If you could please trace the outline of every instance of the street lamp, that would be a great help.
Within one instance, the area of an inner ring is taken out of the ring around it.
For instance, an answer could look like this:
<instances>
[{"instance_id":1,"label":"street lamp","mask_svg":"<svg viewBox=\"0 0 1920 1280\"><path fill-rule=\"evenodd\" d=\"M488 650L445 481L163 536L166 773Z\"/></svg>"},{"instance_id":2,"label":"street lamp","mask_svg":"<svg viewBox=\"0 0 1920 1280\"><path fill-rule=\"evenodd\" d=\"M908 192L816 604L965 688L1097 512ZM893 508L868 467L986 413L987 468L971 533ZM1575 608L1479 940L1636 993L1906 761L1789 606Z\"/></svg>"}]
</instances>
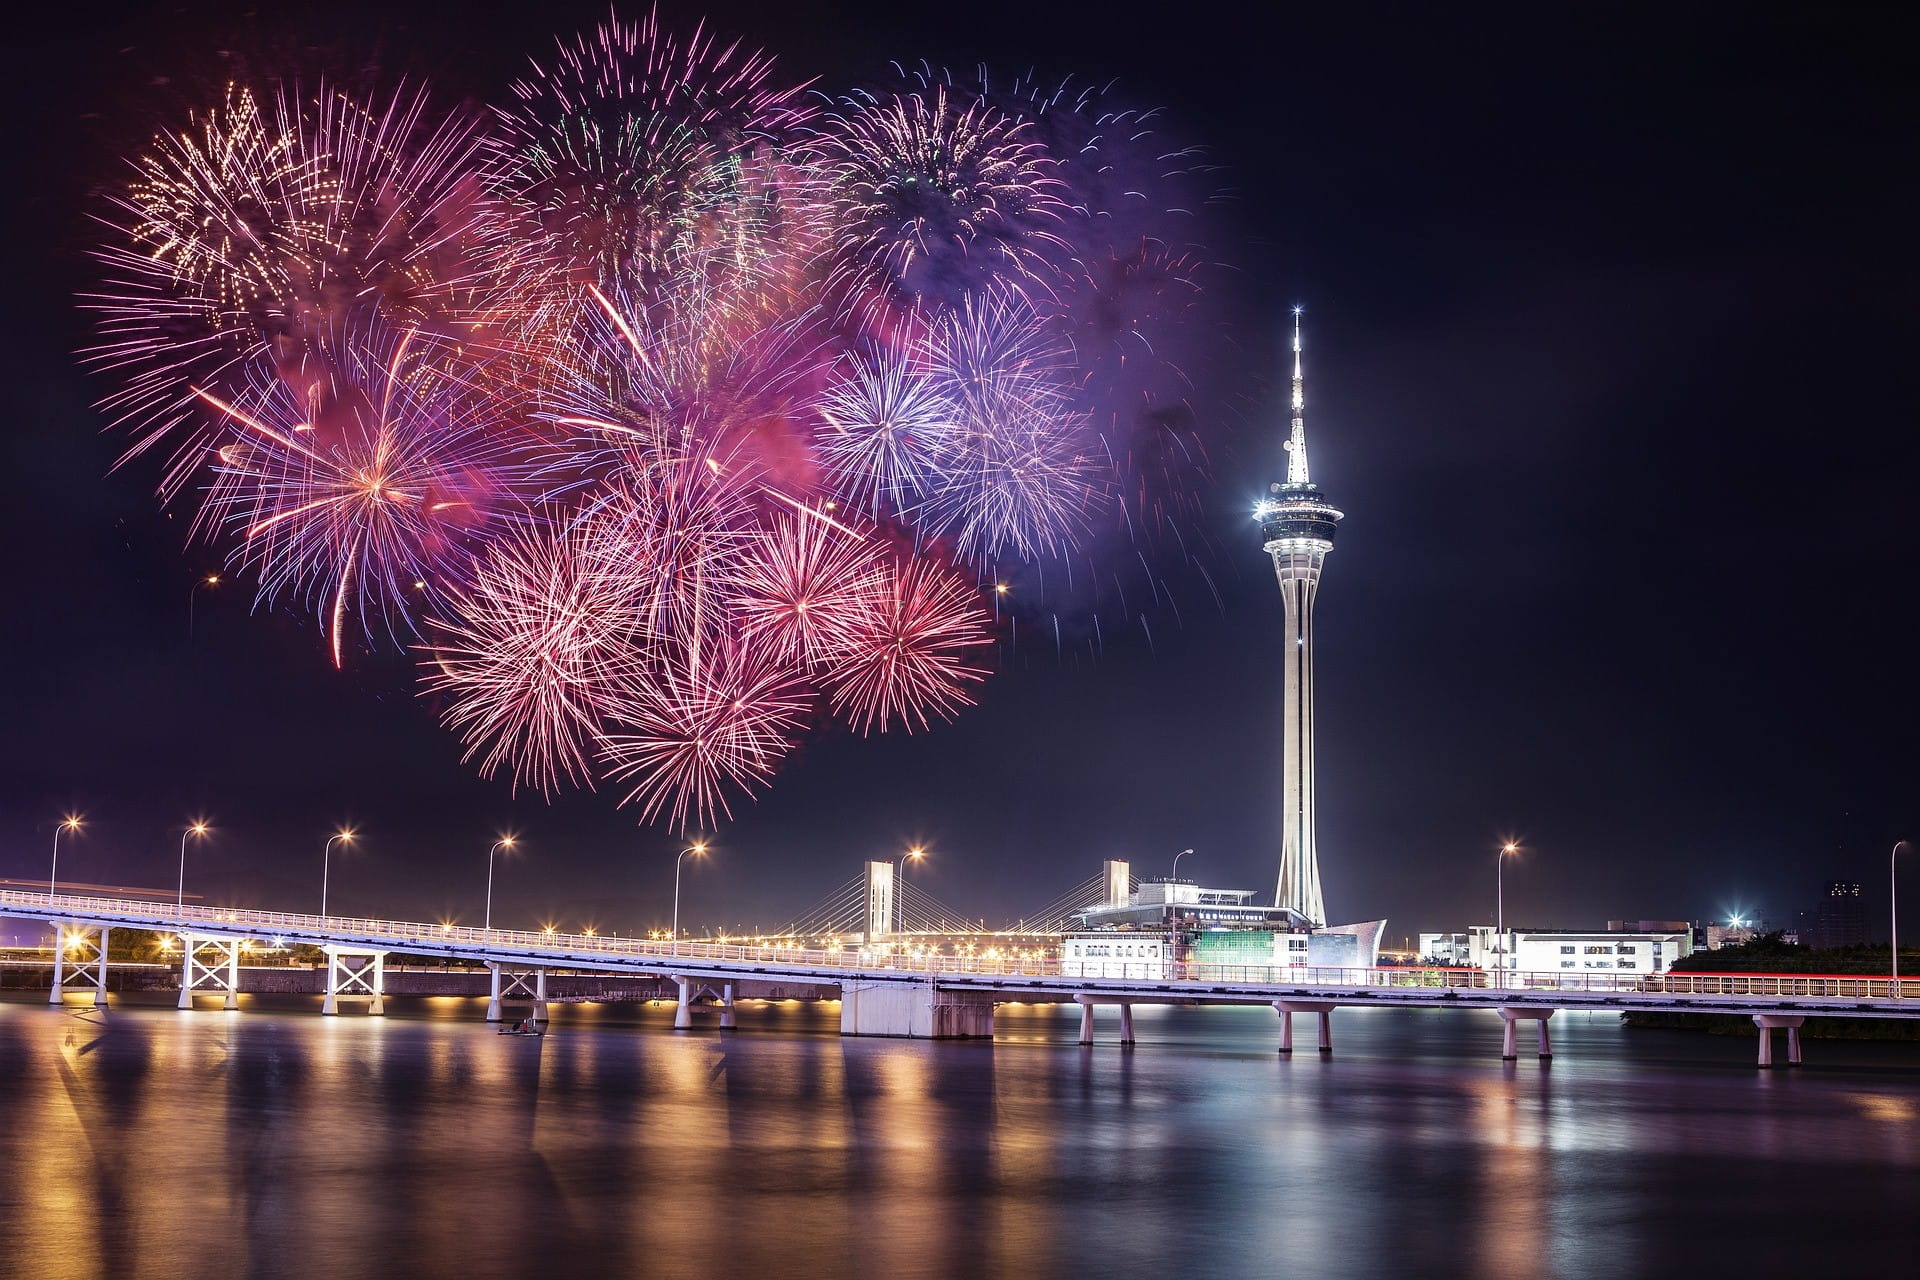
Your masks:
<instances>
[{"instance_id":1,"label":"street lamp","mask_svg":"<svg viewBox=\"0 0 1920 1280\"><path fill-rule=\"evenodd\" d=\"M1893 998L1900 998L1898 963L1897 917L1897 856L1909 843L1901 839L1893 846L1890 856L1890 871L1891 953Z\"/></svg>"},{"instance_id":2,"label":"street lamp","mask_svg":"<svg viewBox=\"0 0 1920 1280\"><path fill-rule=\"evenodd\" d=\"M63 832L78 832L84 823L79 815L68 814L56 828L53 840L52 866L50 870L49 891L50 903L55 895L55 886L57 878L57 862L60 839Z\"/></svg>"},{"instance_id":3,"label":"street lamp","mask_svg":"<svg viewBox=\"0 0 1920 1280\"><path fill-rule=\"evenodd\" d=\"M904 867L907 859L920 860L926 856L923 846L915 846L907 851L896 860L895 909L895 934L904 934L905 930L901 927L904 923Z\"/></svg>"},{"instance_id":4,"label":"street lamp","mask_svg":"<svg viewBox=\"0 0 1920 1280\"><path fill-rule=\"evenodd\" d=\"M494 877L494 857L500 849L504 848L510 851L515 847L516 837L508 833L497 841L490 847L486 896L485 916L483 928L488 932L491 928L491 895Z\"/></svg>"},{"instance_id":5,"label":"street lamp","mask_svg":"<svg viewBox=\"0 0 1920 1280\"><path fill-rule=\"evenodd\" d=\"M196 821L184 829L181 838L179 860L179 880L177 890L177 910L184 911L184 859L187 840L189 836L204 838L210 830L204 821Z\"/></svg>"},{"instance_id":6,"label":"street lamp","mask_svg":"<svg viewBox=\"0 0 1920 1280\"><path fill-rule=\"evenodd\" d=\"M217 587L221 580L219 574L208 574L195 582L189 593L189 636L193 636L194 624L194 606L196 593L202 587Z\"/></svg>"},{"instance_id":7,"label":"street lamp","mask_svg":"<svg viewBox=\"0 0 1920 1280\"><path fill-rule=\"evenodd\" d=\"M688 848L681 851L676 859L672 936L672 954L678 955L678 917L680 894L681 863L688 854L704 856L707 850L705 842L696 842Z\"/></svg>"},{"instance_id":8,"label":"street lamp","mask_svg":"<svg viewBox=\"0 0 1920 1280\"><path fill-rule=\"evenodd\" d=\"M328 839L323 852L323 884L321 914L323 918L327 915L328 882L330 865L330 850L337 841L351 843L355 837L355 831L346 827Z\"/></svg>"},{"instance_id":9,"label":"street lamp","mask_svg":"<svg viewBox=\"0 0 1920 1280\"><path fill-rule=\"evenodd\" d=\"M1497 862L1497 899L1496 944L1496 986L1505 987L1505 971L1507 967L1507 948L1505 939L1503 881L1504 866L1508 856L1516 854L1519 850L1516 843L1510 841L1502 846Z\"/></svg>"},{"instance_id":10,"label":"street lamp","mask_svg":"<svg viewBox=\"0 0 1920 1280\"><path fill-rule=\"evenodd\" d=\"M1195 851L1191 848L1178 852L1174 858L1167 893L1169 912L1169 930L1168 973L1173 973L1172 967L1177 958L1177 946L1179 913L1176 900L1177 892L1177 873L1179 860Z\"/></svg>"}]
</instances>

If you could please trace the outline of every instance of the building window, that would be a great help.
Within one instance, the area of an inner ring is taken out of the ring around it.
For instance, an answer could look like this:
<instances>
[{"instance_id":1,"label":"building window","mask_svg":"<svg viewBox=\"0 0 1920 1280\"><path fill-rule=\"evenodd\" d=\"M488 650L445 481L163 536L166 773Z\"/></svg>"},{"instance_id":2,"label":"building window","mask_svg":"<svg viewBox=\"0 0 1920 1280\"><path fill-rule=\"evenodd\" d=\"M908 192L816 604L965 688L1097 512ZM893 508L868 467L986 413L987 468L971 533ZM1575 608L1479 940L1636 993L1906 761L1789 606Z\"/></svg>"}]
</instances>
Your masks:
<instances>
[{"instance_id":1,"label":"building window","mask_svg":"<svg viewBox=\"0 0 1920 1280\"><path fill-rule=\"evenodd\" d=\"M1585 953L1589 955L1612 955L1612 948L1608 945L1590 945L1585 948Z\"/></svg>"},{"instance_id":2,"label":"building window","mask_svg":"<svg viewBox=\"0 0 1920 1280\"><path fill-rule=\"evenodd\" d=\"M1617 967L1621 969L1626 969L1637 968L1637 961L1633 960L1622 959L1617 962Z\"/></svg>"},{"instance_id":3,"label":"building window","mask_svg":"<svg viewBox=\"0 0 1920 1280\"><path fill-rule=\"evenodd\" d=\"M1618 948L1618 954L1623 955L1630 955L1637 954L1637 946L1632 944L1621 944Z\"/></svg>"},{"instance_id":4,"label":"building window","mask_svg":"<svg viewBox=\"0 0 1920 1280\"><path fill-rule=\"evenodd\" d=\"M1562 945L1559 949L1561 955L1569 955L1576 954L1576 948L1571 945Z\"/></svg>"},{"instance_id":5,"label":"building window","mask_svg":"<svg viewBox=\"0 0 1920 1280\"><path fill-rule=\"evenodd\" d=\"M1571 960L1564 960L1559 963L1562 968L1569 969L1576 967L1576 962Z\"/></svg>"}]
</instances>

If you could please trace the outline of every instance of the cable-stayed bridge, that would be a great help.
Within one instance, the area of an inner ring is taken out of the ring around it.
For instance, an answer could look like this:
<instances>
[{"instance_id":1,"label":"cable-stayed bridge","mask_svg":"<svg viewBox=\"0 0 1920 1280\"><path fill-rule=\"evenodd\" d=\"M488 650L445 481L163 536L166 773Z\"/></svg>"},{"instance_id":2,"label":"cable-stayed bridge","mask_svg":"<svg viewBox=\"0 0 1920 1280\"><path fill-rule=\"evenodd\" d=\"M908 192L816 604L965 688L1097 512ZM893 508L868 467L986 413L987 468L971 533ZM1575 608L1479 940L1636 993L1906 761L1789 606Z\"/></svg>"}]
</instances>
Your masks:
<instances>
[{"instance_id":1,"label":"cable-stayed bridge","mask_svg":"<svg viewBox=\"0 0 1920 1280\"><path fill-rule=\"evenodd\" d=\"M113 929L159 930L177 936L183 954L180 1008L192 1008L197 995L216 995L235 1009L243 941L319 946L328 958L325 1012L336 1012L341 1001L363 999L380 1012L387 954L443 957L486 965L493 973L489 1018L498 1018L502 1000L523 992L543 1014L546 973L555 970L664 976L679 987L676 1028L691 1028L693 1002L708 989L721 999L721 1026L732 1026L736 984L744 979L776 979L840 998L843 1034L948 1038L991 1037L994 1005L1006 1001L1079 1003L1082 1043L1093 1043L1096 1005L1118 1009L1120 1041L1133 1041L1132 1008L1141 1003L1268 1004L1280 1015L1280 1051L1291 1052L1294 1014L1317 1016L1320 1051L1331 1052L1331 1014L1341 1007L1482 1009L1497 1013L1504 1024L1503 1057L1517 1057L1517 1023L1535 1022L1541 1057L1551 1056L1547 1022L1557 1010L1717 1013L1750 1017L1760 1030L1760 1064L1772 1064L1772 1030L1787 1029L1789 1061L1801 1059L1800 1030L1806 1016L1920 1019L1920 979L1692 974L1636 975L1610 972L1487 974L1478 970L1415 968L1313 969L1290 966L1123 962L1089 977L1065 959L1015 951L940 955L856 945L834 949L754 943L699 943L510 930L9 890L0 892L0 915L45 921L59 931L50 1001L60 1003L74 986L106 1004L108 938Z\"/></svg>"}]
</instances>

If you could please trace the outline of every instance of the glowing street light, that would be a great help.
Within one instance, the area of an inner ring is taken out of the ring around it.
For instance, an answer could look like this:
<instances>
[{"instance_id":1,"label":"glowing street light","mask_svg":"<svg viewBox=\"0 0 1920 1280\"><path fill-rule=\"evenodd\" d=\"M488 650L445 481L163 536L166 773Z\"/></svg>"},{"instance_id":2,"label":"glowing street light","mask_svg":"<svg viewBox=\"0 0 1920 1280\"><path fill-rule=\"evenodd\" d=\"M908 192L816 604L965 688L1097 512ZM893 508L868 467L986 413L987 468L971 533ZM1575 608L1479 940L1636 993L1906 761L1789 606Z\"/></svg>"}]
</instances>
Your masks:
<instances>
[{"instance_id":1,"label":"glowing street light","mask_svg":"<svg viewBox=\"0 0 1920 1280\"><path fill-rule=\"evenodd\" d=\"M707 853L707 846L704 841L697 841L688 848L681 851L676 859L672 935L672 954L678 955L678 919L680 892L681 863L688 854L703 856Z\"/></svg>"},{"instance_id":2,"label":"glowing street light","mask_svg":"<svg viewBox=\"0 0 1920 1280\"><path fill-rule=\"evenodd\" d=\"M1893 998L1900 998L1898 962L1897 915L1897 855L1905 848L1909 848L1908 841L1900 840L1893 846L1890 856L1890 909L1892 978Z\"/></svg>"},{"instance_id":3,"label":"glowing street light","mask_svg":"<svg viewBox=\"0 0 1920 1280\"><path fill-rule=\"evenodd\" d=\"M83 827L83 820L79 815L69 814L54 830L52 864L50 871L49 890L49 902L55 895L55 888L57 877L57 860L61 834L68 832L76 833Z\"/></svg>"},{"instance_id":4,"label":"glowing street light","mask_svg":"<svg viewBox=\"0 0 1920 1280\"><path fill-rule=\"evenodd\" d=\"M1509 841L1502 846L1497 861L1497 900L1496 945L1496 986L1505 987L1504 971L1507 965L1504 923L1503 872L1507 858L1520 852L1516 842Z\"/></svg>"},{"instance_id":5,"label":"glowing street light","mask_svg":"<svg viewBox=\"0 0 1920 1280\"><path fill-rule=\"evenodd\" d=\"M177 909L184 911L184 864L186 845L189 836L204 838L209 834L209 826L203 821L195 821L184 829L181 838L179 860L179 878L176 903Z\"/></svg>"},{"instance_id":6,"label":"glowing street light","mask_svg":"<svg viewBox=\"0 0 1920 1280\"><path fill-rule=\"evenodd\" d=\"M195 582L189 593L189 636L193 636L194 624L194 604L197 591L203 587L212 588L218 586L221 581L220 575L216 573L206 575Z\"/></svg>"},{"instance_id":7,"label":"glowing street light","mask_svg":"<svg viewBox=\"0 0 1920 1280\"><path fill-rule=\"evenodd\" d=\"M327 840L323 853L323 884L321 908L321 915L323 919L327 914L328 883L331 849L336 842L351 843L356 837L356 833L350 828L343 828Z\"/></svg>"},{"instance_id":8,"label":"glowing street light","mask_svg":"<svg viewBox=\"0 0 1920 1280\"><path fill-rule=\"evenodd\" d=\"M516 837L508 833L495 842L490 849L489 855L484 930L491 931L491 895L494 877L494 857L500 849L504 848L510 851L514 849L516 844Z\"/></svg>"}]
</instances>

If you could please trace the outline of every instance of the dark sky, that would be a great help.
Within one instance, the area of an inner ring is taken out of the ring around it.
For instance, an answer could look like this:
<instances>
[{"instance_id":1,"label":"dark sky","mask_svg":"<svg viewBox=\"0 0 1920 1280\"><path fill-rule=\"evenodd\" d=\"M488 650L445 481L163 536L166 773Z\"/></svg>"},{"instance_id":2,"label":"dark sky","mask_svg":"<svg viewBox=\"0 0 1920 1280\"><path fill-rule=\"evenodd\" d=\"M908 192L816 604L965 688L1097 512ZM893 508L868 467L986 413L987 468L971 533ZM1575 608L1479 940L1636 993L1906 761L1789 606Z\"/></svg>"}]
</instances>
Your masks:
<instances>
[{"instance_id":1,"label":"dark sky","mask_svg":"<svg viewBox=\"0 0 1920 1280\"><path fill-rule=\"evenodd\" d=\"M1118 8L972 1L962 5L726 5L719 21L829 86L860 81L894 57L1112 78L1214 154L1237 197L1211 247L1236 268L1207 303L1224 334L1208 360L1217 425L1220 609L1191 607L1154 644L1116 642L1097 663L1025 649L958 722L916 738L819 735L719 834L713 864L688 872L683 914L695 922L778 925L876 856L928 841L919 883L961 911L996 920L1033 909L1118 855L1153 874L1191 845L1183 874L1271 893L1277 862L1278 593L1246 510L1282 466L1276 373L1286 307L1309 305L1315 477L1348 513L1318 601L1321 843L1328 909L1337 920L1386 915L1392 936L1491 919L1497 839L1513 833L1528 849L1508 877L1509 918L1590 926L1610 917L1705 917L1739 906L1786 920L1831 876L1866 880L1873 919L1885 918L1887 847L1920 829L1915 721L1914 71L1891 7L1363 5L1163 6L1135 21ZM525 833L526 856L503 866L496 917L628 929L665 922L677 842L589 794L550 806L471 776L396 662L332 672L306 619L249 614L242 592L201 593L188 639L188 590L217 560L157 510L150 467L107 475L118 449L89 405L109 384L78 372L91 200L127 149L222 65L222 48L375 50L391 71L428 71L452 93L496 97L526 55L599 18L598 3L462 4L155 7L55 6L11 32L6 357L11 410L0 436L0 532L8 582L0 750L0 875L42 875L53 820L74 806L93 823L61 859L73 879L170 885L180 821L205 813L218 832L191 856L189 884L213 897L292 909L316 906L323 835L349 817L367 838L333 867L335 909L478 918L488 843L506 825Z\"/></svg>"}]
</instances>

